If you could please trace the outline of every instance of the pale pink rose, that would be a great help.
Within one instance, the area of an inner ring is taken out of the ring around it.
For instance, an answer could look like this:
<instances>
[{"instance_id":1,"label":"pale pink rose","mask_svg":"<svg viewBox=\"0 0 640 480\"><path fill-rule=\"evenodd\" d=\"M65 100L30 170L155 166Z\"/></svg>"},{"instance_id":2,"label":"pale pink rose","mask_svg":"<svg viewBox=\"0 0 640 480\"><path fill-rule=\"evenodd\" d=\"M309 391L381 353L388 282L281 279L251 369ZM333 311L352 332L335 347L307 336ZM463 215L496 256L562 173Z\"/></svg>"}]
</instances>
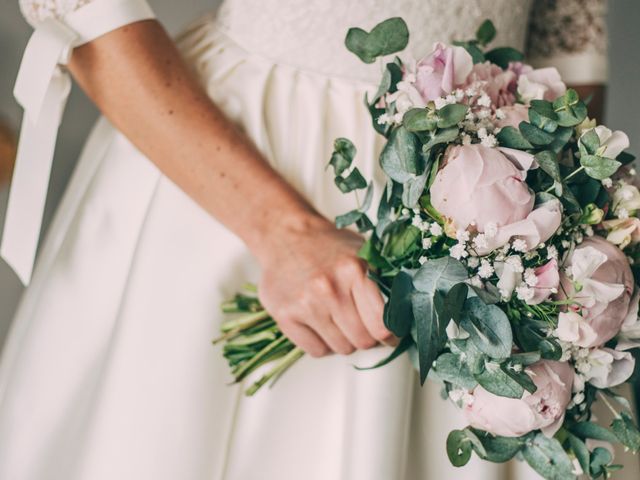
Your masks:
<instances>
[{"instance_id":1,"label":"pale pink rose","mask_svg":"<svg viewBox=\"0 0 640 480\"><path fill-rule=\"evenodd\" d=\"M603 150L602 155L609 158L615 158L623 151L629 147L630 143L628 136L623 131L613 131L602 125L598 125L594 129L600 141L600 146Z\"/></svg>"},{"instance_id":2,"label":"pale pink rose","mask_svg":"<svg viewBox=\"0 0 640 480\"><path fill-rule=\"evenodd\" d=\"M454 146L446 152L444 166L437 174L431 189L431 200L433 205L440 213L453 221L456 230L465 229L472 225L480 232L484 232L486 225L492 223L498 226L508 225L523 219L532 211L534 198L525 182L526 172L520 169L498 149L486 147L478 144L463 146Z\"/></svg>"},{"instance_id":3,"label":"pale pink rose","mask_svg":"<svg viewBox=\"0 0 640 480\"><path fill-rule=\"evenodd\" d=\"M610 388L622 384L632 375L635 365L635 360L631 353L618 351L608 348L603 348L599 349L592 349L589 353L587 360L591 367L585 374L587 381L597 388Z\"/></svg>"},{"instance_id":4,"label":"pale pink rose","mask_svg":"<svg viewBox=\"0 0 640 480\"><path fill-rule=\"evenodd\" d=\"M561 287L557 298L574 300L579 305L570 307L582 316L597 336L584 347L592 347L602 345L618 334L632 306L631 299L634 289L634 279L627 258L619 248L601 237L594 236L588 238L573 251L565 266L565 270L561 275ZM574 288L574 281L580 285L580 291L576 292Z\"/></svg>"},{"instance_id":5,"label":"pale pink rose","mask_svg":"<svg viewBox=\"0 0 640 480\"><path fill-rule=\"evenodd\" d=\"M511 239L516 237L525 240L528 249L535 248L539 243L547 240L559 226L561 219L561 208L559 202L546 202L533 211L534 197L525 182L527 170L536 166L533 156L525 152L505 148L495 149L476 144L452 147L446 152L444 165L438 173L431 188L431 203L447 219L454 231L470 228L481 233L485 232L487 226L492 225L497 231L485 237L485 246L476 248L479 254L483 255L505 244Z\"/></svg>"},{"instance_id":6,"label":"pale pink rose","mask_svg":"<svg viewBox=\"0 0 640 480\"><path fill-rule=\"evenodd\" d=\"M563 422L566 409L570 401L574 376L574 370L570 363L542 360L530 366L527 370L537 387L536 393L531 394L526 391L521 399L515 399L498 396L487 391L482 386L477 386L471 393L471 398L465 403L464 412L468 421L471 426L497 435L509 437L517 437L539 429L546 435L551 436L560 428Z\"/></svg>"},{"instance_id":7,"label":"pale pink rose","mask_svg":"<svg viewBox=\"0 0 640 480\"><path fill-rule=\"evenodd\" d=\"M535 99L542 99L552 101L562 95L566 92L566 86L562 80L559 73L555 67L544 68L531 70L527 72L523 72L518 78L517 90L523 101L527 103Z\"/></svg>"},{"instance_id":8,"label":"pale pink rose","mask_svg":"<svg viewBox=\"0 0 640 480\"><path fill-rule=\"evenodd\" d=\"M465 86L471 86L480 82L482 83L482 89L490 98L493 105L497 107L501 107L515 104L515 93L511 87L514 83L516 79L516 74L512 71L502 69L496 65L489 62L474 64L471 72L468 77Z\"/></svg>"},{"instance_id":9,"label":"pale pink rose","mask_svg":"<svg viewBox=\"0 0 640 480\"><path fill-rule=\"evenodd\" d=\"M513 105L503 107L499 110L503 113L504 117L499 119L497 117L494 123L499 127L502 128L509 126L513 127L517 129L522 121L529 122L528 113L529 107L522 104L515 104Z\"/></svg>"},{"instance_id":10,"label":"pale pink rose","mask_svg":"<svg viewBox=\"0 0 640 480\"><path fill-rule=\"evenodd\" d=\"M612 243L619 246L620 249L624 249L629 245L637 244L640 240L640 220L636 217L630 217L632 218L620 219L613 219L602 222L602 226L608 231L607 240Z\"/></svg>"},{"instance_id":11,"label":"pale pink rose","mask_svg":"<svg viewBox=\"0 0 640 480\"><path fill-rule=\"evenodd\" d=\"M560 280L557 262L556 260L551 260L545 264L534 269L536 279L536 284L532 287L534 291L534 295L532 299L528 300L527 303L533 305L541 303L549 298L552 294L557 293Z\"/></svg>"},{"instance_id":12,"label":"pale pink rose","mask_svg":"<svg viewBox=\"0 0 640 480\"><path fill-rule=\"evenodd\" d=\"M515 83L513 86L514 91L517 86L517 81L522 74L527 73L533 71L533 66L529 65L522 62L510 62L507 69L515 74L516 85Z\"/></svg>"},{"instance_id":13,"label":"pale pink rose","mask_svg":"<svg viewBox=\"0 0 640 480\"><path fill-rule=\"evenodd\" d=\"M469 53L462 47L445 45L441 43L436 43L432 52L417 63L415 74L415 86L425 100L430 101L450 93L456 88L464 84L473 66L473 62Z\"/></svg>"}]
</instances>

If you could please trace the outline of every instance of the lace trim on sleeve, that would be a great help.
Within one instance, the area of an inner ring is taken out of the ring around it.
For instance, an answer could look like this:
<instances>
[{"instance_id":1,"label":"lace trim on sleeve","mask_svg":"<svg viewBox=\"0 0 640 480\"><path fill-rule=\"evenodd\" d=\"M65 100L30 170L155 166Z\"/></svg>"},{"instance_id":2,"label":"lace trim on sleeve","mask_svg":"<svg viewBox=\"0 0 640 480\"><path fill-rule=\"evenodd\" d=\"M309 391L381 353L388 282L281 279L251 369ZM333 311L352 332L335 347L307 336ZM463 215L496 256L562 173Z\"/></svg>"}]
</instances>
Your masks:
<instances>
[{"instance_id":1,"label":"lace trim on sleeve","mask_svg":"<svg viewBox=\"0 0 640 480\"><path fill-rule=\"evenodd\" d=\"M91 2L93 0L20 0L19 2L22 13L26 20L32 25L34 25L48 18L60 18L69 13Z\"/></svg>"},{"instance_id":2,"label":"lace trim on sleeve","mask_svg":"<svg viewBox=\"0 0 640 480\"><path fill-rule=\"evenodd\" d=\"M531 63L538 66L557 66L567 83L578 84L606 82L607 76L607 56L606 0L534 0L530 19L527 52Z\"/></svg>"}]
</instances>

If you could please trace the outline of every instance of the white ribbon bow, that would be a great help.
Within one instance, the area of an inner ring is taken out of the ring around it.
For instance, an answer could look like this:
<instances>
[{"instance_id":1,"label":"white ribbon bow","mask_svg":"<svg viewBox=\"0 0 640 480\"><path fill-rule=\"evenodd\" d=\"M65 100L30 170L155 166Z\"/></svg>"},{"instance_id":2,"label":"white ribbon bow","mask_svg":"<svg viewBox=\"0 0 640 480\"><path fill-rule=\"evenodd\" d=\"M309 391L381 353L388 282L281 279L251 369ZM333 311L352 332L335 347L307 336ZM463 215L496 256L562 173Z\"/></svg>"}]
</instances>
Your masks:
<instances>
[{"instance_id":1,"label":"white ribbon bow","mask_svg":"<svg viewBox=\"0 0 640 480\"><path fill-rule=\"evenodd\" d=\"M71 86L71 79L65 68L73 48L85 43L126 24L155 17L146 0L94 0L60 20L49 18L38 24L26 47L14 89L15 98L25 110L9 198L0 254L14 270L25 286L30 282L40 233L58 128L62 117Z\"/></svg>"}]
</instances>

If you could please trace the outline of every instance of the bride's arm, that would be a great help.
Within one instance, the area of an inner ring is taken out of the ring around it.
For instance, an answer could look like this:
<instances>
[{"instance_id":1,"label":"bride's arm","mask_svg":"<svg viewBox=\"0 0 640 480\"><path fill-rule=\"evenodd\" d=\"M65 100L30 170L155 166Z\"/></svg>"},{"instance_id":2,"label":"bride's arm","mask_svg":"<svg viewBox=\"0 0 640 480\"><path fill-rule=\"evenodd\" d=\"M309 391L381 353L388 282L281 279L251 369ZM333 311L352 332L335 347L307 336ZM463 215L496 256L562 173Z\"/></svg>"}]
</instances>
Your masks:
<instances>
[{"instance_id":1,"label":"bride's arm","mask_svg":"<svg viewBox=\"0 0 640 480\"><path fill-rule=\"evenodd\" d=\"M153 19L124 26L74 50L68 67L78 83L116 127L121 131L172 180L208 211L242 239L258 259L263 269L260 291L262 301L280 323L282 329L291 339L313 355L324 355L330 350L341 353L350 353L356 348L367 348L390 337L382 322L382 302L376 287L366 276L366 269L356 255L361 239L351 232L339 231L325 219L271 168L248 139L224 117L190 73L164 29Z\"/></svg>"}]
</instances>

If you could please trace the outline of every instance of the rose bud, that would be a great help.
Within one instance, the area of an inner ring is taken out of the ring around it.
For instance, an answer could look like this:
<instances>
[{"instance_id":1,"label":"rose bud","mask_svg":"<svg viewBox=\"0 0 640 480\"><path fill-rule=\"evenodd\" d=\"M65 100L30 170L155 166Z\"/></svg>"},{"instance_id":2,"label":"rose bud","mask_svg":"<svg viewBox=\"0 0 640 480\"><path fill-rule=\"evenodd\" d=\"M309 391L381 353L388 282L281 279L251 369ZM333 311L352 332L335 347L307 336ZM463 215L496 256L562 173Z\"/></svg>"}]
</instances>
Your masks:
<instances>
[{"instance_id":1,"label":"rose bud","mask_svg":"<svg viewBox=\"0 0 640 480\"><path fill-rule=\"evenodd\" d=\"M569 363L546 360L542 360L530 366L527 370L538 389L532 394L526 391L521 399L503 397L490 393L480 386L476 387L465 404L464 411L466 417L472 427L484 430L495 435L510 437L519 437L532 431L540 429L546 436L552 436L561 426L564 420L565 412L571 398L574 369Z\"/></svg>"}]
</instances>

